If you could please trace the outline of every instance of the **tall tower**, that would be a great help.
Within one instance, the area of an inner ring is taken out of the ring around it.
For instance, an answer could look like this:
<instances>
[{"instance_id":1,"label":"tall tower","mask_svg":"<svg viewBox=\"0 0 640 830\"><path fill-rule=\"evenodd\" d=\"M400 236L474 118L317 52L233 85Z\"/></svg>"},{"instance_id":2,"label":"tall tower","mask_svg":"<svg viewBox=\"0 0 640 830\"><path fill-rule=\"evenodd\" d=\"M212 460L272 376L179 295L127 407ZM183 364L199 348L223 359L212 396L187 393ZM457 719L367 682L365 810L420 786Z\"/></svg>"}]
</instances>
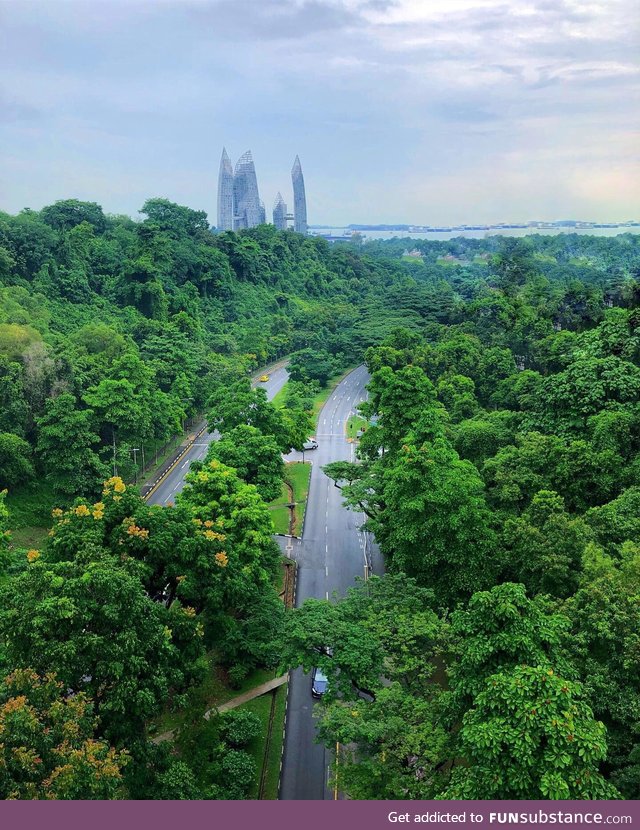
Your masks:
<instances>
[{"instance_id":1,"label":"tall tower","mask_svg":"<svg viewBox=\"0 0 640 830\"><path fill-rule=\"evenodd\" d=\"M278 230L287 230L287 225L286 219L287 213L287 207L280 192L278 192L273 208L273 223Z\"/></svg>"},{"instance_id":2,"label":"tall tower","mask_svg":"<svg viewBox=\"0 0 640 830\"><path fill-rule=\"evenodd\" d=\"M254 163L252 157L251 151L247 151L241 156L236 165L233 181L234 212L234 229L250 228L259 225L263 219L263 210L260 201Z\"/></svg>"},{"instance_id":3,"label":"tall tower","mask_svg":"<svg viewBox=\"0 0 640 830\"><path fill-rule=\"evenodd\" d=\"M299 157L296 156L292 170L292 179L294 199L294 231L307 235L307 217L306 200L304 180Z\"/></svg>"},{"instance_id":4,"label":"tall tower","mask_svg":"<svg viewBox=\"0 0 640 830\"><path fill-rule=\"evenodd\" d=\"M234 178L232 165L225 148L223 148L219 171L218 192L217 219L217 227L221 230L233 230L233 218L234 214L233 205L233 190Z\"/></svg>"}]
</instances>

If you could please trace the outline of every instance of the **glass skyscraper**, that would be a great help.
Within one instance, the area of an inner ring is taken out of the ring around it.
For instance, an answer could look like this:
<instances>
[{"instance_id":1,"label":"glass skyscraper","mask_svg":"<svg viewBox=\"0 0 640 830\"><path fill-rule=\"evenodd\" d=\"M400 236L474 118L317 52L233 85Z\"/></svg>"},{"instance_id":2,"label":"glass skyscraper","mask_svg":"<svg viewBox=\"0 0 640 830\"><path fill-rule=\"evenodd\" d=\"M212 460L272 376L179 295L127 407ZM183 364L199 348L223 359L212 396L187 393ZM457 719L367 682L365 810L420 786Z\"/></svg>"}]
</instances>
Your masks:
<instances>
[{"instance_id":1,"label":"glass skyscraper","mask_svg":"<svg viewBox=\"0 0 640 830\"><path fill-rule=\"evenodd\" d=\"M307 215L304 179L299 158L300 157L296 156L292 170L292 178L294 201L294 230L299 233L307 235Z\"/></svg>"},{"instance_id":2,"label":"glass skyscraper","mask_svg":"<svg viewBox=\"0 0 640 830\"><path fill-rule=\"evenodd\" d=\"M287 208L282 196L279 192L278 192L273 209L273 223L278 230L287 230L287 225L286 217L287 215Z\"/></svg>"},{"instance_id":3,"label":"glass skyscraper","mask_svg":"<svg viewBox=\"0 0 640 830\"><path fill-rule=\"evenodd\" d=\"M260 200L256 173L251 151L245 152L239 159L234 169L225 148L223 148L219 171L217 228L222 231L237 230L254 227L266 222L265 204ZM278 192L273 208L273 222L278 230L287 230L289 220L294 219L294 231L307 235L307 217L305 187L299 156L296 156L292 171L294 206L293 216L287 213L287 206L281 194Z\"/></svg>"},{"instance_id":4,"label":"glass skyscraper","mask_svg":"<svg viewBox=\"0 0 640 830\"><path fill-rule=\"evenodd\" d=\"M218 208L217 227L221 230L233 230L234 206L234 176L231 162L225 148L223 148L219 171L218 192Z\"/></svg>"},{"instance_id":5,"label":"glass skyscraper","mask_svg":"<svg viewBox=\"0 0 640 830\"><path fill-rule=\"evenodd\" d=\"M233 182L234 206L234 230L258 226L264 219L264 212L260 201L256 173L251 151L247 151L241 156L236 165Z\"/></svg>"}]
</instances>

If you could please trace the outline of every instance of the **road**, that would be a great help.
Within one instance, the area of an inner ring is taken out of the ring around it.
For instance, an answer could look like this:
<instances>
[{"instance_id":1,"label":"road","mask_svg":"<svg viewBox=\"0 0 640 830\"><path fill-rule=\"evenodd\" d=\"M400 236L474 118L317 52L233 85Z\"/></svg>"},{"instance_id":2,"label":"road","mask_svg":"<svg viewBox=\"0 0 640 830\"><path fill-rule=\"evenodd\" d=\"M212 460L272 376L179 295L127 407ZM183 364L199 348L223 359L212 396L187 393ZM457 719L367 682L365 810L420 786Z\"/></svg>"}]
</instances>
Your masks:
<instances>
[{"instance_id":1,"label":"road","mask_svg":"<svg viewBox=\"0 0 640 830\"><path fill-rule=\"evenodd\" d=\"M346 422L358 403L366 398L366 385L370 377L363 365L350 373L337 387L320 414L317 433L318 449L304 455L313 463L303 536L301 540L280 539L283 549L298 563L296 602L297 606L310 597L330 599L334 594L343 597L356 578L365 574L365 543L374 573L383 574L382 560L376 546L370 547L359 528L365 520L363 515L345 509L342 505L341 491L322 472L321 467L332 461L353 459L354 445L347 442L344 431ZM311 678L299 669L292 673L289 685L284 755L279 796L281 800L320 799L334 799L334 793L328 781L331 753L315 741L316 733L311 692ZM291 453L291 460L299 459L299 454Z\"/></svg>"},{"instance_id":2,"label":"road","mask_svg":"<svg viewBox=\"0 0 640 830\"><path fill-rule=\"evenodd\" d=\"M210 443L219 437L219 433L205 431L190 447L186 453L147 499L148 504L165 505L174 501L176 496L184 488L184 478L188 472L190 466L193 461L201 460L205 457ZM260 383L257 376L253 377L253 386L259 386L265 389L268 399L271 400L284 385L289 377L285 367L277 364L272 370L261 370L260 374L265 371L271 376L268 382Z\"/></svg>"}]
</instances>

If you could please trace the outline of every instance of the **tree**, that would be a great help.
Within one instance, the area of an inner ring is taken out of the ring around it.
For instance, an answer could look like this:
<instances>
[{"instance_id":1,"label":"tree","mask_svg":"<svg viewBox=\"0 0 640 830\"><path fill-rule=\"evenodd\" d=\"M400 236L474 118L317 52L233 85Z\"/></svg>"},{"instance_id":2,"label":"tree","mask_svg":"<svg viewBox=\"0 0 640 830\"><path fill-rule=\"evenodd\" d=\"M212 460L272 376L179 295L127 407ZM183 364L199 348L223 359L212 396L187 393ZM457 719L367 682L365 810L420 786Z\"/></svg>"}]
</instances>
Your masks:
<instances>
[{"instance_id":1,"label":"tree","mask_svg":"<svg viewBox=\"0 0 640 830\"><path fill-rule=\"evenodd\" d=\"M23 367L18 362L12 361L4 354L0 354L0 432L11 432L24 438L27 429L29 414L29 408L24 394Z\"/></svg>"},{"instance_id":2,"label":"tree","mask_svg":"<svg viewBox=\"0 0 640 830\"><path fill-rule=\"evenodd\" d=\"M561 678L549 667L519 666L491 675L463 720L460 736L461 748L466 764L454 770L451 783L443 795L448 799L608 799L620 797L618 791L602 777L598 767L606 756L606 730L602 723L594 719L592 711L585 702L581 685Z\"/></svg>"},{"instance_id":3,"label":"tree","mask_svg":"<svg viewBox=\"0 0 640 830\"><path fill-rule=\"evenodd\" d=\"M508 553L508 563L507 570L512 580L524 583L531 594L542 593L564 598L573 594L577 588L585 548L592 536L582 519L572 517L565 511L563 499L553 491L541 490L534 497L530 505L520 518L507 519L504 526L503 540Z\"/></svg>"},{"instance_id":4,"label":"tree","mask_svg":"<svg viewBox=\"0 0 640 830\"><path fill-rule=\"evenodd\" d=\"M184 679L179 652L173 643L169 617L165 608L147 597L138 579L129 573L112 558L89 546L72 561L54 563L36 559L25 572L13 578L3 595L0 610L0 633L8 660L12 666L32 666L39 674L55 673L64 686L75 693L84 692L94 699L103 734L116 743L133 740L143 734L145 721L166 704L171 688L179 688ZM96 521L89 515L83 519L90 524Z\"/></svg>"},{"instance_id":5,"label":"tree","mask_svg":"<svg viewBox=\"0 0 640 830\"><path fill-rule=\"evenodd\" d=\"M52 481L56 492L61 495L70 497L81 494L89 496L97 493L99 484L105 477L106 470L96 451L100 440L93 427L94 413L88 409L78 409L75 397L69 393L63 393L57 397L47 400L45 407L45 412L37 421L38 433L37 452L44 465L47 477Z\"/></svg>"},{"instance_id":6,"label":"tree","mask_svg":"<svg viewBox=\"0 0 640 830\"><path fill-rule=\"evenodd\" d=\"M0 488L13 487L35 476L35 471L31 460L32 452L29 443L18 436L11 433L0 433Z\"/></svg>"},{"instance_id":7,"label":"tree","mask_svg":"<svg viewBox=\"0 0 640 830\"><path fill-rule=\"evenodd\" d=\"M485 501L483 483L471 462L461 461L444 437L437 437L432 441L420 439L420 422L394 460L383 472L381 496L385 508L368 521L391 569L396 572L402 571L416 578L420 584L432 588L441 604L447 606L471 594L475 589L492 584L501 567L501 559Z\"/></svg>"},{"instance_id":8,"label":"tree","mask_svg":"<svg viewBox=\"0 0 640 830\"><path fill-rule=\"evenodd\" d=\"M280 412L268 401L264 389L252 389L249 378L242 378L226 389L219 387L210 398L208 422L210 431L217 429L223 433L227 433L232 429L243 424L254 427L265 435L273 436L284 453L290 450L289 437L283 423Z\"/></svg>"},{"instance_id":9,"label":"tree","mask_svg":"<svg viewBox=\"0 0 640 830\"><path fill-rule=\"evenodd\" d=\"M68 231L80 224L85 222L92 226L98 232L103 232L106 227L106 219L100 206L94 202L85 202L74 199L56 201L54 205L45 206L40 212L40 217L43 222L59 231Z\"/></svg>"},{"instance_id":10,"label":"tree","mask_svg":"<svg viewBox=\"0 0 640 830\"><path fill-rule=\"evenodd\" d=\"M591 707L607 727L609 750L607 758L607 770L611 780L622 792L625 798L636 799L640 797L640 604L640 554L637 544L628 542L620 546L618 555L613 559L593 545L588 548L585 557L585 567L578 592L566 602L564 611L573 623L566 643L568 656L576 665Z\"/></svg>"},{"instance_id":11,"label":"tree","mask_svg":"<svg viewBox=\"0 0 640 830\"><path fill-rule=\"evenodd\" d=\"M241 424L222 435L221 440L211 443L206 460L216 459L226 465L235 469L239 477L249 484L253 484L266 502L272 501L279 496L284 473L284 467L281 451L273 436L262 434L259 429L245 424Z\"/></svg>"},{"instance_id":12,"label":"tree","mask_svg":"<svg viewBox=\"0 0 640 830\"><path fill-rule=\"evenodd\" d=\"M474 593L465 609L457 609L451 616L450 639L453 659L449 662L449 681L452 692L453 714L456 719L460 718L485 686L487 680L491 675L524 664L531 666L559 666L564 674L572 671L562 651L564 637L570 626L570 620L561 614L552 613L548 603L541 597L528 598L523 584L503 583L484 591Z\"/></svg>"},{"instance_id":13,"label":"tree","mask_svg":"<svg viewBox=\"0 0 640 830\"><path fill-rule=\"evenodd\" d=\"M272 537L273 525L269 511L253 485L244 484L234 470L214 459L200 468L193 469L186 477L187 485L177 498L177 505L190 511L192 520L211 541L222 545L214 560L223 571L222 597L206 604L202 611L209 644L216 643L227 666L236 663L246 667L258 665L272 665L276 662L283 609L274 587L281 552Z\"/></svg>"},{"instance_id":14,"label":"tree","mask_svg":"<svg viewBox=\"0 0 640 830\"><path fill-rule=\"evenodd\" d=\"M339 787L352 798L434 798L446 781L449 741L444 724L440 686L437 680L436 662L445 642L442 624L433 610L434 595L404 575L387 575L382 578L374 577L347 592L347 597L336 603L312 599L289 613L283 645L283 664L292 668L300 664L307 670L319 665L330 679L329 691L324 695L320 718L319 735L328 747L340 742Z\"/></svg>"},{"instance_id":15,"label":"tree","mask_svg":"<svg viewBox=\"0 0 640 830\"><path fill-rule=\"evenodd\" d=\"M334 364L330 354L325 349L315 349L307 348L292 354L289 360L288 369L290 376L294 381L317 381L322 389L327 386L328 381L335 371Z\"/></svg>"},{"instance_id":16,"label":"tree","mask_svg":"<svg viewBox=\"0 0 640 830\"><path fill-rule=\"evenodd\" d=\"M0 798L7 799L105 800L123 797L122 769L128 761L127 752L117 751L106 743L93 737L96 724L91 701L84 693L65 695L63 684L55 679L55 675L38 676L32 669L16 669L0 682Z\"/></svg>"}]
</instances>

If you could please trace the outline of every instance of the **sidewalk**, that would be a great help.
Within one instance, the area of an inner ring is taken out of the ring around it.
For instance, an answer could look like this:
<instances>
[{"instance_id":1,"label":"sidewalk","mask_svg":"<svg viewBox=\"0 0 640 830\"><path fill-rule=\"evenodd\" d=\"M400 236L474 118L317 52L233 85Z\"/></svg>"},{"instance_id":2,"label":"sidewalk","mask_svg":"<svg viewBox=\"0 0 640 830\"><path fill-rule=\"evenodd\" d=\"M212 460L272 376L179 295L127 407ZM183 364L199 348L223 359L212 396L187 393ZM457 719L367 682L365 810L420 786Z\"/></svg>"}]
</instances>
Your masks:
<instances>
[{"instance_id":1,"label":"sidewalk","mask_svg":"<svg viewBox=\"0 0 640 830\"><path fill-rule=\"evenodd\" d=\"M288 682L289 676L286 674L261 684L236 697L217 706L209 709L202 716L208 720L212 714L222 713L238 707L249 701L261 696ZM151 742L156 744L173 739L177 730L171 730L151 738Z\"/></svg>"}]
</instances>

